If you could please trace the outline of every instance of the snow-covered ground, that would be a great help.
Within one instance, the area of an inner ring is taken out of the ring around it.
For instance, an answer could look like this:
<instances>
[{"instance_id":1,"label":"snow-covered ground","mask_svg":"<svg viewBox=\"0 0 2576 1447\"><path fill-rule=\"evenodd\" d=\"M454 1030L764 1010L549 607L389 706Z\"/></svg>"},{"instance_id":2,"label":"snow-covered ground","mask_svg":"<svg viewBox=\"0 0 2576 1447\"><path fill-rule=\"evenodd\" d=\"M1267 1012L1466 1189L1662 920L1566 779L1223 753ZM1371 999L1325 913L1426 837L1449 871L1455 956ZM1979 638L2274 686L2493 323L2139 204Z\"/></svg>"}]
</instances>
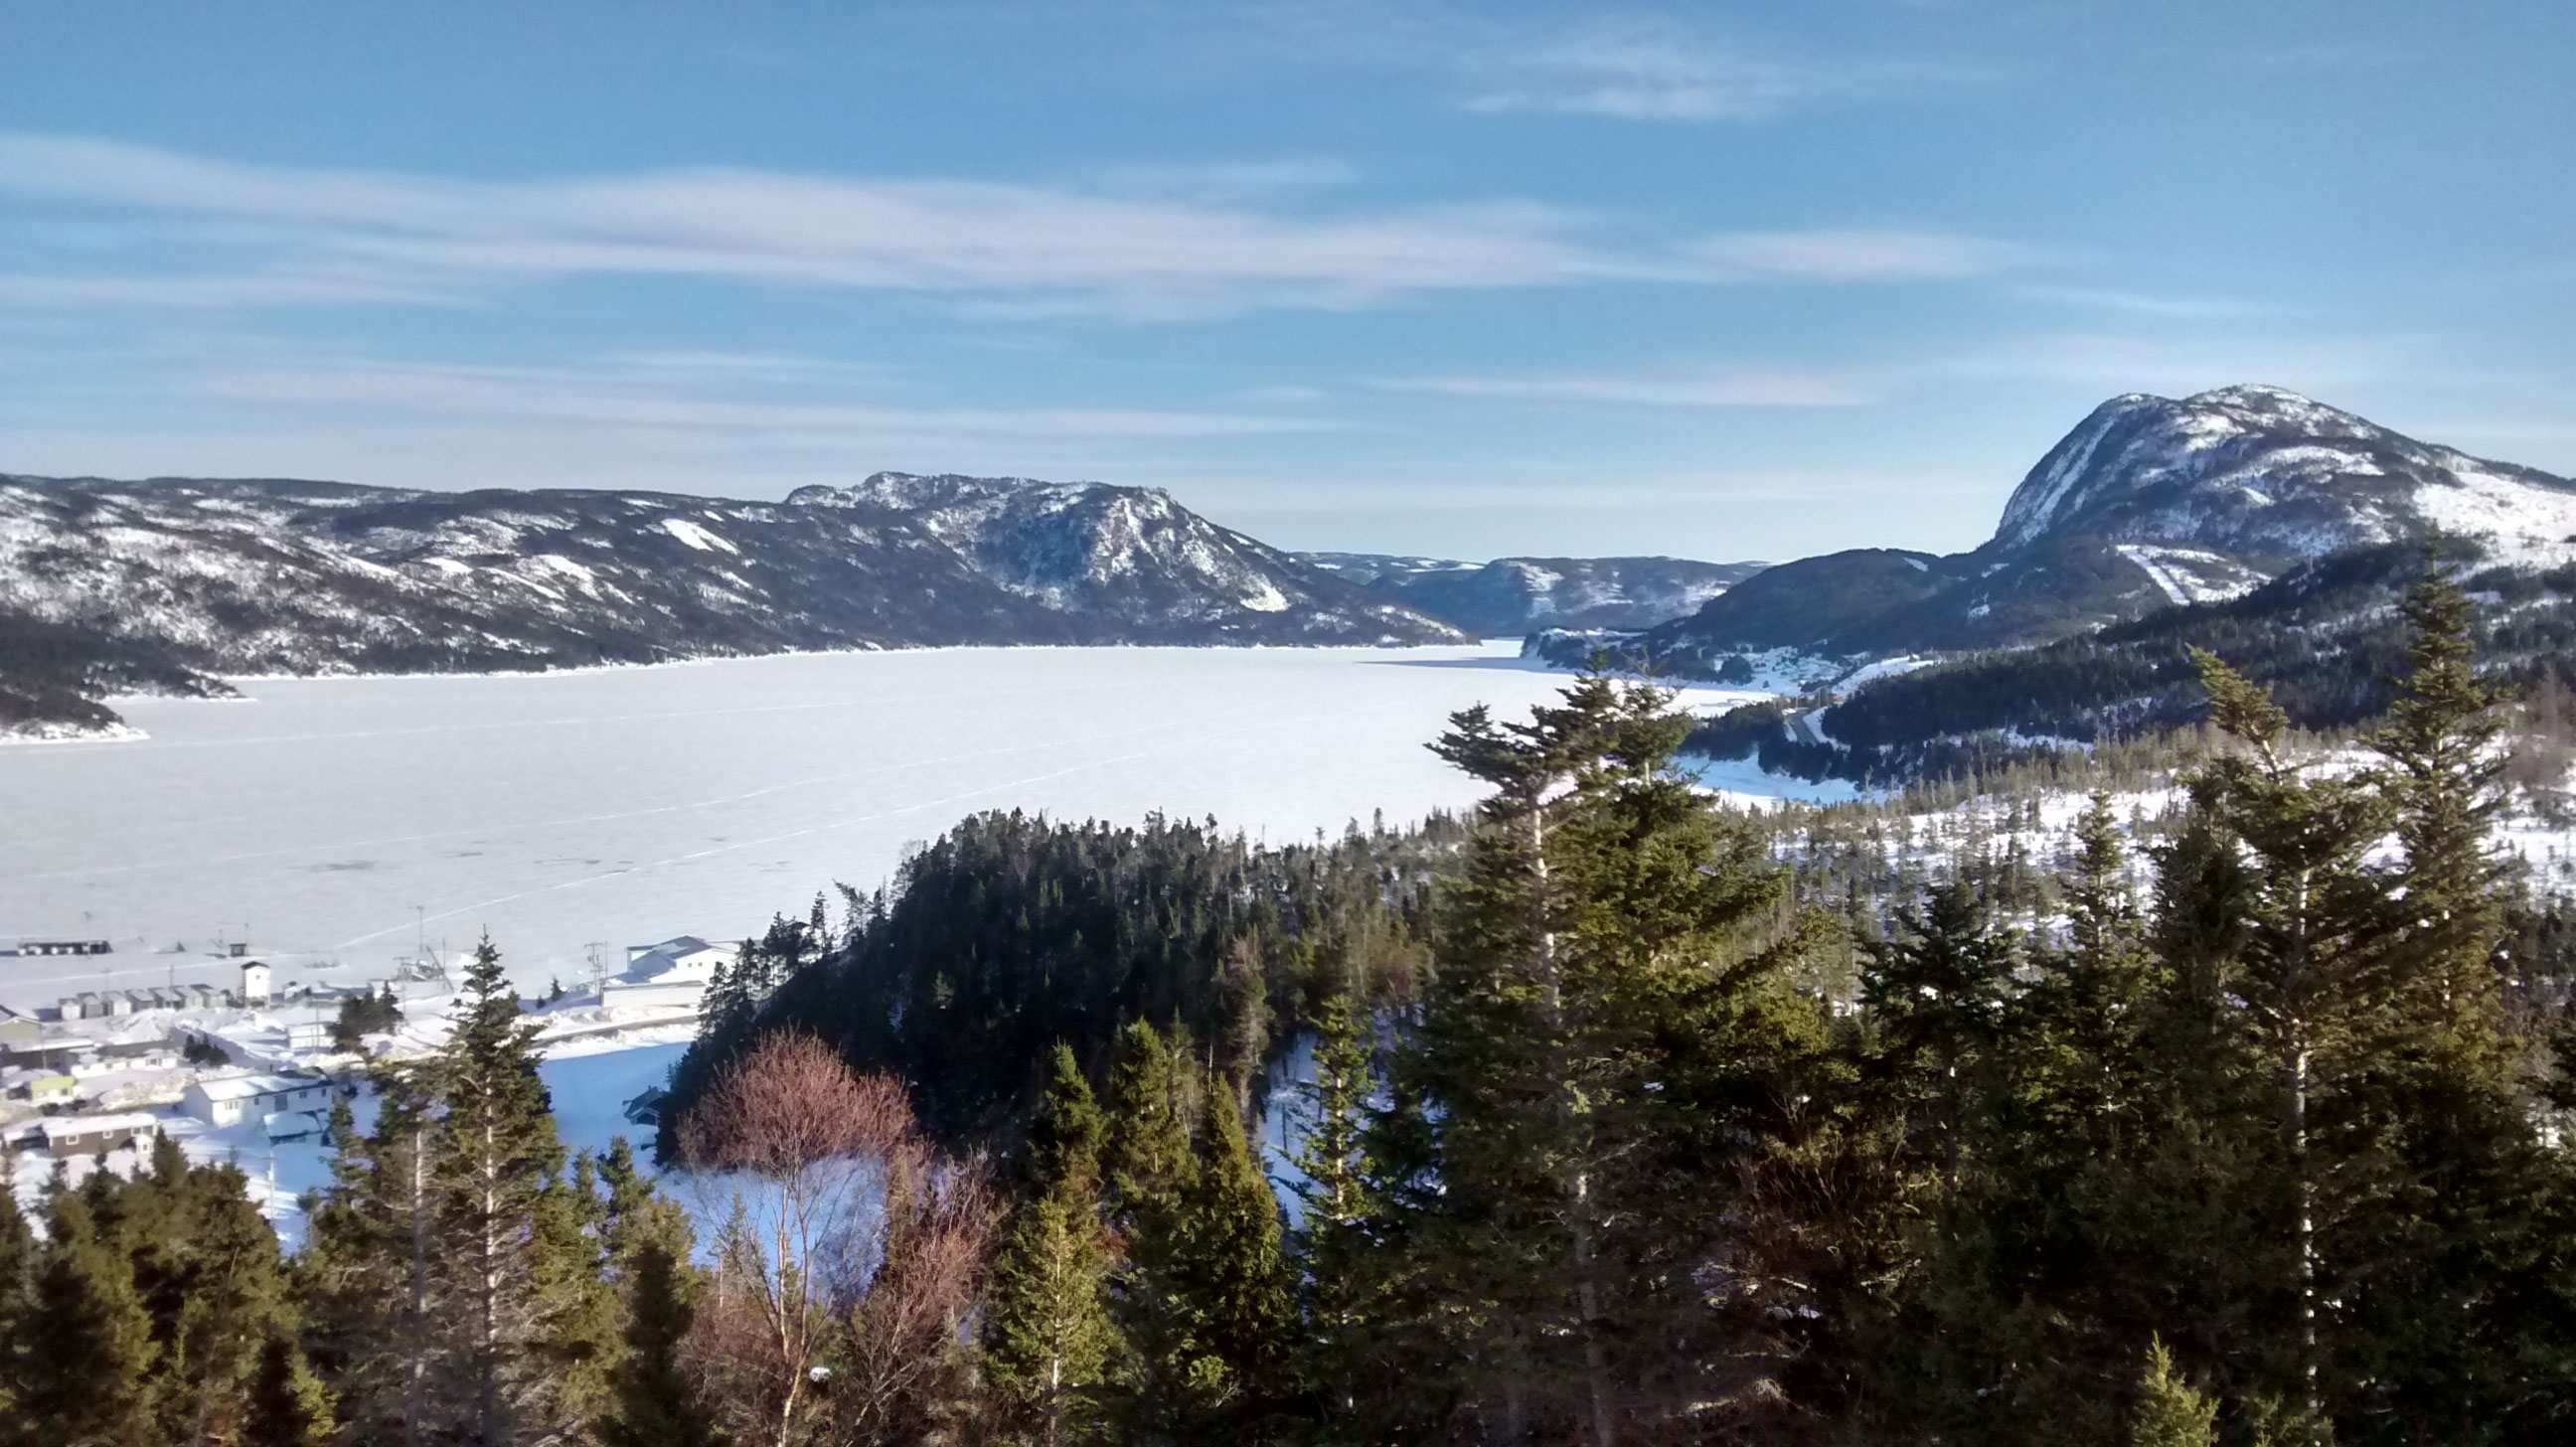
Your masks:
<instances>
[{"instance_id":1,"label":"snow-covered ground","mask_svg":"<svg viewBox=\"0 0 2576 1447\"><path fill-rule=\"evenodd\" d=\"M1131 821L1154 809L1280 838L1471 803L1478 787L1424 750L1451 711L1480 701L1513 718L1563 685L1565 674L1525 665L1509 641L1477 649L965 649L777 657L538 675L257 680L246 703L136 698L118 705L150 738L0 752L0 936L109 938L116 953L98 958L0 958L0 1003L33 1007L80 990L239 980L235 965L205 953L219 939L244 940L286 980L378 976L420 944L461 949L487 928L526 987L586 981L590 946L621 947L681 933L738 938L838 881L875 889L911 842L928 841L968 812L1001 807ZM1707 711L1752 695L1708 687L1684 700Z\"/></svg>"}]
</instances>

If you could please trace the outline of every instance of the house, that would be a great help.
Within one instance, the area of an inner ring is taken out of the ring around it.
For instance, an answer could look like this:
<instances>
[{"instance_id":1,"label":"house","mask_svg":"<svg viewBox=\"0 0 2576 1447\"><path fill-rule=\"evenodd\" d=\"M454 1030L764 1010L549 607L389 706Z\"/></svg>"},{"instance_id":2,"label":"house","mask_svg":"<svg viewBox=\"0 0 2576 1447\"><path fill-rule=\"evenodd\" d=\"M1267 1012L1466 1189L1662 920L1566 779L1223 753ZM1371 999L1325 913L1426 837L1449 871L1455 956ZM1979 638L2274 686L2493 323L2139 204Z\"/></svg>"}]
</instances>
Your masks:
<instances>
[{"instance_id":1,"label":"house","mask_svg":"<svg viewBox=\"0 0 2576 1447\"><path fill-rule=\"evenodd\" d=\"M264 1137L271 1143L327 1137L326 1121L321 1114L305 1111L271 1113L261 1118Z\"/></svg>"},{"instance_id":2,"label":"house","mask_svg":"<svg viewBox=\"0 0 2576 1447\"><path fill-rule=\"evenodd\" d=\"M23 956L81 956L112 954L112 943L104 940L21 940L14 953Z\"/></svg>"},{"instance_id":3,"label":"house","mask_svg":"<svg viewBox=\"0 0 2576 1447\"><path fill-rule=\"evenodd\" d=\"M0 1051L12 1046L35 1041L41 1034L41 1027L34 1017L0 1006Z\"/></svg>"},{"instance_id":4,"label":"house","mask_svg":"<svg viewBox=\"0 0 2576 1447\"><path fill-rule=\"evenodd\" d=\"M103 1017L108 1011L96 992L82 992L75 997L67 997L62 1001L61 1018L67 1021Z\"/></svg>"},{"instance_id":5,"label":"house","mask_svg":"<svg viewBox=\"0 0 2576 1447\"><path fill-rule=\"evenodd\" d=\"M663 1107L668 1098L668 1092L660 1087L649 1087L623 1104L622 1114L629 1122L639 1125L657 1125Z\"/></svg>"},{"instance_id":6,"label":"house","mask_svg":"<svg viewBox=\"0 0 2576 1447\"><path fill-rule=\"evenodd\" d=\"M214 1078L189 1085L183 1093L183 1107L189 1114L219 1128L259 1120L272 1113L327 1109L332 1088L327 1078L317 1075L255 1075Z\"/></svg>"},{"instance_id":7,"label":"house","mask_svg":"<svg viewBox=\"0 0 2576 1447\"><path fill-rule=\"evenodd\" d=\"M68 1104L76 1098L78 1087L76 1079L68 1073L39 1067L13 1070L1 1075L7 1094L21 1096L34 1105Z\"/></svg>"},{"instance_id":8,"label":"house","mask_svg":"<svg viewBox=\"0 0 2576 1447\"><path fill-rule=\"evenodd\" d=\"M287 1046L291 1054L300 1054L330 1051L335 1048L336 1027L331 1021L290 1022L286 1028Z\"/></svg>"},{"instance_id":9,"label":"house","mask_svg":"<svg viewBox=\"0 0 2576 1447\"><path fill-rule=\"evenodd\" d=\"M133 999L128 993L116 991L102 991L97 997L101 1006L99 1013L108 1016L124 1015L133 1012Z\"/></svg>"},{"instance_id":10,"label":"house","mask_svg":"<svg viewBox=\"0 0 2576 1447\"><path fill-rule=\"evenodd\" d=\"M170 1037L160 1037L108 1042L100 1045L95 1052L96 1058L106 1070L163 1070L176 1068L180 1062L179 1047Z\"/></svg>"},{"instance_id":11,"label":"house","mask_svg":"<svg viewBox=\"0 0 2576 1447\"><path fill-rule=\"evenodd\" d=\"M159 1130L159 1118L142 1112L111 1115L53 1117L40 1125L50 1154L58 1159L93 1155L151 1139Z\"/></svg>"},{"instance_id":12,"label":"house","mask_svg":"<svg viewBox=\"0 0 2576 1447\"><path fill-rule=\"evenodd\" d=\"M240 996L245 1005L266 1004L271 994L272 971L264 962L250 961L241 966Z\"/></svg>"},{"instance_id":13,"label":"house","mask_svg":"<svg viewBox=\"0 0 2576 1447\"><path fill-rule=\"evenodd\" d=\"M608 1005L697 1007L716 969L736 957L736 947L714 945L696 936L680 936L652 945L628 946L626 971L604 983L601 1003Z\"/></svg>"},{"instance_id":14,"label":"house","mask_svg":"<svg viewBox=\"0 0 2576 1447\"><path fill-rule=\"evenodd\" d=\"M219 1008L223 1003L222 992L209 984L195 983L179 987L187 998L183 1007L204 1010Z\"/></svg>"}]
</instances>

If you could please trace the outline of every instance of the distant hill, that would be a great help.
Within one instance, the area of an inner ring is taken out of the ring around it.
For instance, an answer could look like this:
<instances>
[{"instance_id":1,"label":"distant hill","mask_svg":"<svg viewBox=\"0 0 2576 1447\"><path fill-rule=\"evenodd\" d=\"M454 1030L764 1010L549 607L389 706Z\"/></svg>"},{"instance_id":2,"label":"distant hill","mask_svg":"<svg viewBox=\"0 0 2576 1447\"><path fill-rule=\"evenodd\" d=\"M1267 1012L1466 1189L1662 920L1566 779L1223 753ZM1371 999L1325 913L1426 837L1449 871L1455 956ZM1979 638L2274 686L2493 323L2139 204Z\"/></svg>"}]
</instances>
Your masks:
<instances>
[{"instance_id":1,"label":"distant hill","mask_svg":"<svg viewBox=\"0 0 2576 1447\"><path fill-rule=\"evenodd\" d=\"M2480 601L2481 658L2508 675L2567 674L2576 650L2576 483L2414 440L2281 389L2249 385L2174 400L2131 394L2103 404L2034 466L2007 503L1993 538L1969 554L1860 549L1781 564L1751 577L1684 619L1630 635L1540 634L1531 647L1567 665L1600 648L1666 673L1760 683L1803 698L1744 709L1703 729L1696 747L1727 758L1757 751L1770 767L1880 781L1968 769L2034 750L2169 727L2196 718L2202 702L2186 650L2208 647L2265 683L2303 726L2347 726L2378 714L2402 660L2403 630L2392 606L2424 566L2427 539L2442 538L2443 567Z\"/></svg>"},{"instance_id":2,"label":"distant hill","mask_svg":"<svg viewBox=\"0 0 2576 1447\"><path fill-rule=\"evenodd\" d=\"M1461 630L1198 516L1158 489L880 472L851 488L807 487L776 504L657 493L559 490L438 492L284 480L157 479L139 482L0 476L0 728L105 726L97 695L119 689L215 689L209 674L516 670L783 651L967 644L1414 644L1464 641Z\"/></svg>"},{"instance_id":3,"label":"distant hill","mask_svg":"<svg viewBox=\"0 0 2576 1447\"><path fill-rule=\"evenodd\" d=\"M1558 558L1512 557L1483 563L1371 554L1318 552L1299 555L1307 562L1395 601L1485 637L1521 636L1542 628L1641 630L1689 616L1708 601L1767 567L1761 562L1712 563L1665 557Z\"/></svg>"},{"instance_id":4,"label":"distant hill","mask_svg":"<svg viewBox=\"0 0 2576 1447\"><path fill-rule=\"evenodd\" d=\"M1691 616L1643 632L1634 649L1672 671L1716 675L1733 656L1785 651L1856 665L1873 658L2039 644L2135 619L2170 607L2238 598L2305 562L2356 549L2418 542L2436 527L2498 565L2536 568L2576 559L2576 484L2529 468L2479 459L2410 438L2276 387L2238 386L2174 400L2131 393L2104 403L2042 458L2009 499L1993 538L1973 552L1949 555L1882 549L1855 550L1776 564L1712 600ZM1572 657L1591 641L1565 639L1546 646L1551 656Z\"/></svg>"}]
</instances>

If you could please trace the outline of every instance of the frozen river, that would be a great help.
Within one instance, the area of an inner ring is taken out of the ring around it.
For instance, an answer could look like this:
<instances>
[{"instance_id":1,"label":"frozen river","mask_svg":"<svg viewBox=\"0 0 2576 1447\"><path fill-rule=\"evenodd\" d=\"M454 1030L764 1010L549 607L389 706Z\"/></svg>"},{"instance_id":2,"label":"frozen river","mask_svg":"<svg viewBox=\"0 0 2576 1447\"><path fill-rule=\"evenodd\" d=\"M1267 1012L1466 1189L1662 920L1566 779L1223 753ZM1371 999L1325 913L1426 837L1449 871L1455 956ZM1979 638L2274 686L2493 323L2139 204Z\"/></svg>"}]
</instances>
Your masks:
<instances>
[{"instance_id":1,"label":"frozen river","mask_svg":"<svg viewBox=\"0 0 2576 1447\"><path fill-rule=\"evenodd\" d=\"M487 928L524 983L583 979L594 942L611 950L680 933L738 938L838 881L875 889L911 842L930 840L967 812L1004 807L1130 822L1155 809L1283 840L1385 811L1390 823L1473 801L1477 789L1423 749L1452 710L1481 701L1513 717L1566 682L1498 647L1408 650L980 649L779 657L558 674L251 681L246 702L131 700L118 705L146 740L0 747L0 935L112 939L107 957L0 959L0 1002L44 1003L75 989L233 978L208 949L232 939L296 969L380 972L421 943L462 948ZM1702 708L1744 696L1710 691L1689 699Z\"/></svg>"}]
</instances>

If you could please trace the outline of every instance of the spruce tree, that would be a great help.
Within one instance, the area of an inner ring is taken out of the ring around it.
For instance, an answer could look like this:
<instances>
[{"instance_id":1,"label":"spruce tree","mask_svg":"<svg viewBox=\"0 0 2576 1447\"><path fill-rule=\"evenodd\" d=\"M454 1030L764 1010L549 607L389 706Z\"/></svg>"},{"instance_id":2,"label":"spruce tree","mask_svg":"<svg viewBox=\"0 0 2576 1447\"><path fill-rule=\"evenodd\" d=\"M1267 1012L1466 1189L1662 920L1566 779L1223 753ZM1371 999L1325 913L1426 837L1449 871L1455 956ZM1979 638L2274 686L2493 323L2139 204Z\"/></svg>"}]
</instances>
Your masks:
<instances>
[{"instance_id":1,"label":"spruce tree","mask_svg":"<svg viewBox=\"0 0 2576 1447\"><path fill-rule=\"evenodd\" d=\"M1101 1217L1101 1162L1106 1124L1069 1045L1059 1043L1052 1055L1048 1091L1030 1135L1026 1177L1011 1216L986 1297L983 1329L986 1374L1008 1406L1012 1430L1043 1447L1094 1439L1100 1427L1099 1394L1114 1343L1103 1290L1115 1257Z\"/></svg>"},{"instance_id":2,"label":"spruce tree","mask_svg":"<svg viewBox=\"0 0 2576 1447\"><path fill-rule=\"evenodd\" d=\"M701 1403L681 1361L681 1346L691 1327L695 1272L662 1241L648 1240L637 1246L630 1259L623 1357L612 1374L613 1410L597 1429L604 1447L712 1447L719 1441L710 1416Z\"/></svg>"},{"instance_id":3,"label":"spruce tree","mask_svg":"<svg viewBox=\"0 0 2576 1447\"><path fill-rule=\"evenodd\" d=\"M328 1393L291 1337L273 1334L258 1344L255 1367L248 1394L248 1409L240 1438L242 1447L329 1447L337 1439L337 1428Z\"/></svg>"},{"instance_id":4,"label":"spruce tree","mask_svg":"<svg viewBox=\"0 0 2576 1447\"><path fill-rule=\"evenodd\" d=\"M431 1262L434 1332L451 1353L447 1389L459 1432L487 1447L505 1447L544 1419L556 1386L541 1370L541 1357L557 1340L573 1302L566 1297L574 1272L564 1258L574 1247L561 1219L563 1204L553 1179L563 1160L537 1064L534 1026L521 1020L520 1004L488 937L479 943L466 973L455 1029L429 1071L441 1113L431 1134L433 1222L438 1248Z\"/></svg>"},{"instance_id":5,"label":"spruce tree","mask_svg":"<svg viewBox=\"0 0 2576 1447\"><path fill-rule=\"evenodd\" d=\"M1820 1044L1817 1006L1794 995L1783 972L1812 938L1759 834L1720 813L1671 759L1692 724L1660 690L1588 673L1525 724L1497 725L1482 708L1461 713L1434 750L1491 787L1461 878L1445 890L1432 981L1419 1029L1398 1059L1399 1090L1423 1101L1439 1194L1404 1232L1426 1295L1409 1311L1438 1335L1446 1359L1429 1391L1454 1394L1485 1434L1512 1440L1539 1431L1606 1447L1627 1419L1654 1421L1723 1398L1758 1414L1794 1308L1763 1293L1785 1282L1764 1272L1731 1272L1747 1288L1716 1299L1692 1284L1702 1265L1740 1244L1744 1190L1778 1140L1779 1105L1796 1097L1778 1073Z\"/></svg>"},{"instance_id":6,"label":"spruce tree","mask_svg":"<svg viewBox=\"0 0 2576 1447\"><path fill-rule=\"evenodd\" d=\"M1211 1089L1200 1132L1200 1168L1185 1196L1174 1282L1187 1325L1179 1365L1188 1393L1189 1440L1264 1441L1277 1429L1275 1419L1288 1400L1293 1319L1289 1272L1282 1244L1277 1200L1253 1153L1230 1089Z\"/></svg>"},{"instance_id":7,"label":"spruce tree","mask_svg":"<svg viewBox=\"0 0 2576 1447\"><path fill-rule=\"evenodd\" d=\"M0 1149L0 1423L22 1422L21 1392L32 1344L33 1284L39 1258L38 1244L17 1200L13 1153ZM0 1447L14 1447L23 1435L13 1426L0 1426Z\"/></svg>"},{"instance_id":8,"label":"spruce tree","mask_svg":"<svg viewBox=\"0 0 2576 1447\"><path fill-rule=\"evenodd\" d=\"M2171 1357L2161 1339L2150 1343L2130 1435L2131 1447L2213 1447L2216 1441L2217 1403L2193 1388L2174 1368Z\"/></svg>"},{"instance_id":9,"label":"spruce tree","mask_svg":"<svg viewBox=\"0 0 2576 1447\"><path fill-rule=\"evenodd\" d=\"M1371 1227L1381 1208L1372 1187L1368 1112L1373 1088L1370 1028L1348 988L1330 993L1318 1013L1310 1077L1299 1087L1299 1141L1294 1157L1301 1218L1292 1242L1298 1271L1303 1374L1325 1429L1344 1433L1355 1429L1363 1374L1372 1353L1377 1304Z\"/></svg>"},{"instance_id":10,"label":"spruce tree","mask_svg":"<svg viewBox=\"0 0 2576 1447\"><path fill-rule=\"evenodd\" d=\"M103 1229L84 1193L68 1192L54 1199L25 1327L29 1349L21 1376L19 1408L32 1440L62 1447L144 1447L153 1440L147 1383L153 1365L152 1320L135 1294L130 1262L119 1239Z\"/></svg>"},{"instance_id":11,"label":"spruce tree","mask_svg":"<svg viewBox=\"0 0 2576 1447\"><path fill-rule=\"evenodd\" d=\"M2378 1147L2369 1087L2381 1005L2382 902L2363 858L2390 821L2383 799L2360 779L2314 772L2289 755L2286 714L2259 689L2210 653L2195 652L2215 725L2238 746L2210 763L2197 788L2254 861L2241 929L2240 965L2232 981L2248 1020L2247 1040L2266 1075L2277 1125L2274 1222L2286 1249L2279 1301L2288 1318L2287 1394L2309 1420L2323 1422L2343 1381L2328 1365L2336 1347L2335 1303L2346 1300L2344 1268L2361 1266L2338 1235L2385 1185L2386 1159Z\"/></svg>"},{"instance_id":12,"label":"spruce tree","mask_svg":"<svg viewBox=\"0 0 2576 1447\"><path fill-rule=\"evenodd\" d=\"M1110 1218L1126 1245L1111 1278L1110 1311L1119 1346L1111 1366L1111 1414L1127 1440L1143 1443L1183 1440L1190 1402L1191 1321L1185 1274L1184 1227L1200 1169L1192 1151L1192 1119L1198 1093L1189 1086L1189 1059L1148 1023L1139 1020L1122 1029L1110 1084L1106 1149Z\"/></svg>"}]
</instances>

